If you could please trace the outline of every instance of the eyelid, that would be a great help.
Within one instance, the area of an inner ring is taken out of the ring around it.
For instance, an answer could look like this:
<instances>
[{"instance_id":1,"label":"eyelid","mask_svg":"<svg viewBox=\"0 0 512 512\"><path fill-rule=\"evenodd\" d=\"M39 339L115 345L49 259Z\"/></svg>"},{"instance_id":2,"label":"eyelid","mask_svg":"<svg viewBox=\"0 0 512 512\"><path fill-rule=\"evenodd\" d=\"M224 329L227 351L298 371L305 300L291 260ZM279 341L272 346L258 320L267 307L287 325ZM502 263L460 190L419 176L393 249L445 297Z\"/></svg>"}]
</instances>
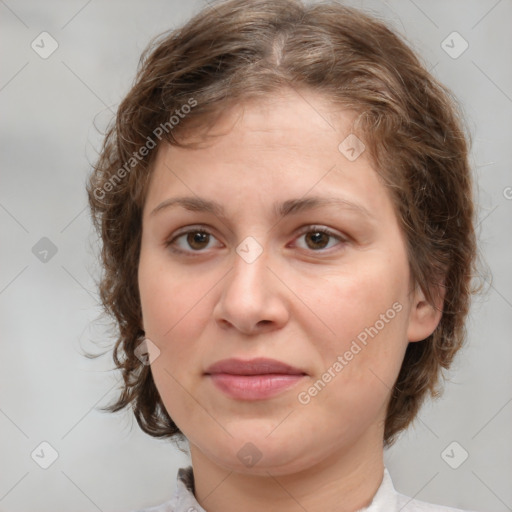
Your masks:
<instances>
[{"instance_id":1,"label":"eyelid","mask_svg":"<svg viewBox=\"0 0 512 512\"><path fill-rule=\"evenodd\" d=\"M321 224L311 224L299 228L298 235L310 232L315 231L323 232L341 240L345 240L349 238L338 231Z\"/></svg>"},{"instance_id":2,"label":"eyelid","mask_svg":"<svg viewBox=\"0 0 512 512\"><path fill-rule=\"evenodd\" d=\"M204 232L209 234L213 234L210 226L203 224L193 224L189 225L183 226L174 231L167 239L170 240L177 238L177 237L190 232Z\"/></svg>"}]
</instances>

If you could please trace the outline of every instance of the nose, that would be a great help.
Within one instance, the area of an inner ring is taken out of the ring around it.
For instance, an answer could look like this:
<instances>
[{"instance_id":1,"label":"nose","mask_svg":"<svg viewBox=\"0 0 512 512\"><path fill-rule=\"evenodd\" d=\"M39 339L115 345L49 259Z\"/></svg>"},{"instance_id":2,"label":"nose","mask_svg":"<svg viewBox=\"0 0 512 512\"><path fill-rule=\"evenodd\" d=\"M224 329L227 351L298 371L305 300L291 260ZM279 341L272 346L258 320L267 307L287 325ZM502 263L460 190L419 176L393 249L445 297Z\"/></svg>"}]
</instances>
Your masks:
<instances>
[{"instance_id":1,"label":"nose","mask_svg":"<svg viewBox=\"0 0 512 512\"><path fill-rule=\"evenodd\" d=\"M222 282L224 287L214 308L213 315L216 322L222 329L234 329L248 335L271 331L282 328L289 321L289 310L285 296L286 290L275 276L275 272L268 267L268 258L263 254L255 261L249 263L236 253L233 268Z\"/></svg>"}]
</instances>

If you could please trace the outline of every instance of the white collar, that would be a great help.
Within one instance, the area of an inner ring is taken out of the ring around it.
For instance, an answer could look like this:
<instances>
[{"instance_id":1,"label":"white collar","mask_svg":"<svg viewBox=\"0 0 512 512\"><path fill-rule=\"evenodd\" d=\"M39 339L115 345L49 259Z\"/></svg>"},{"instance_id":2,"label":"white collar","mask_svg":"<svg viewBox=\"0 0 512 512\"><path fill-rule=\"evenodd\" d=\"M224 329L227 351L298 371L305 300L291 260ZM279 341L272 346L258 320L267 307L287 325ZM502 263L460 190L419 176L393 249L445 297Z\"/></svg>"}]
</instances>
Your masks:
<instances>
[{"instance_id":1,"label":"white collar","mask_svg":"<svg viewBox=\"0 0 512 512\"><path fill-rule=\"evenodd\" d=\"M386 467L384 468L383 477L381 484L369 506L359 510L358 512L471 512L457 509L430 504L413 499L398 493L395 489L390 475ZM180 468L177 475L177 485L171 500L158 506L139 511L140 512L207 512L199 504L194 495L194 478L192 466Z\"/></svg>"}]
</instances>

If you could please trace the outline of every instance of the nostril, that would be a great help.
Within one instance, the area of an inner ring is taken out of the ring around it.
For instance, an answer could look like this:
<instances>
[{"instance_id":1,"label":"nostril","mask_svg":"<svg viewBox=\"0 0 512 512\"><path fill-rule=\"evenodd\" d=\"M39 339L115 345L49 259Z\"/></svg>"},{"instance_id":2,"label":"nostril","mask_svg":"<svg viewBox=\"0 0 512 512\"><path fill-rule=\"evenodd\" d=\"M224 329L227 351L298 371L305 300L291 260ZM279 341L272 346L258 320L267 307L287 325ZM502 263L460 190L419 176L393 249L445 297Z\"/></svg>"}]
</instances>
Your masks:
<instances>
[{"instance_id":1,"label":"nostril","mask_svg":"<svg viewBox=\"0 0 512 512\"><path fill-rule=\"evenodd\" d=\"M272 323L272 321L270 320L262 320L257 323L257 326L265 326Z\"/></svg>"},{"instance_id":2,"label":"nostril","mask_svg":"<svg viewBox=\"0 0 512 512\"><path fill-rule=\"evenodd\" d=\"M224 319L219 319L218 322L220 326L224 328L228 328L232 326L232 325L228 320Z\"/></svg>"}]
</instances>

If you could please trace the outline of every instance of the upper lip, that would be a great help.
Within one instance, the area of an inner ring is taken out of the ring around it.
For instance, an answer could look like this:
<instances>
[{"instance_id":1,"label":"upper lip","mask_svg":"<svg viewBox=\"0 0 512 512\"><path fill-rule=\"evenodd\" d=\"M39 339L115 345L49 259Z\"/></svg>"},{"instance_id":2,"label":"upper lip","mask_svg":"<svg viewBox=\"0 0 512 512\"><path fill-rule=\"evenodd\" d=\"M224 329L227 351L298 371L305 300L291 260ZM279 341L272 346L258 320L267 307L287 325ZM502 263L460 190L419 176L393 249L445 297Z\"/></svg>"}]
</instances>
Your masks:
<instances>
[{"instance_id":1,"label":"upper lip","mask_svg":"<svg viewBox=\"0 0 512 512\"><path fill-rule=\"evenodd\" d=\"M233 358L218 361L210 366L205 371L206 374L214 374L223 373L237 375L251 375L274 374L303 375L306 373L299 369L277 360L265 358L257 358L249 360L244 360Z\"/></svg>"}]
</instances>

